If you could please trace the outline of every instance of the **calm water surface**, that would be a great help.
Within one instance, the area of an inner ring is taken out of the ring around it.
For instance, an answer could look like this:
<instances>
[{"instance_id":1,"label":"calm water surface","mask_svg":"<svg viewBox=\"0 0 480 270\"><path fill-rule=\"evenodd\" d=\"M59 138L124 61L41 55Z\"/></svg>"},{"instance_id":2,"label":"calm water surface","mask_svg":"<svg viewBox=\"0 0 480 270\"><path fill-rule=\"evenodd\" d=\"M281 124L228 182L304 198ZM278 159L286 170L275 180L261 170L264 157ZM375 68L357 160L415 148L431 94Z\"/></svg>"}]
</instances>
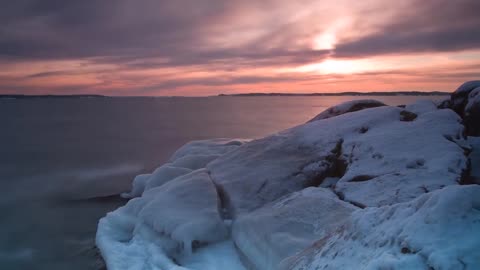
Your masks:
<instances>
[{"instance_id":1,"label":"calm water surface","mask_svg":"<svg viewBox=\"0 0 480 270\"><path fill-rule=\"evenodd\" d=\"M0 200L0 269L80 269L99 269L102 265L94 248L94 237L98 219L126 202L113 195L128 189L131 181L136 174L150 172L164 162L178 147L191 140L221 137L258 138L305 122L326 108L347 100L368 98L367 97L219 97L197 98L100 98L0 100L0 181L3 191ZM373 97L390 105L409 104L417 99L444 99L441 97Z\"/></svg>"}]
</instances>

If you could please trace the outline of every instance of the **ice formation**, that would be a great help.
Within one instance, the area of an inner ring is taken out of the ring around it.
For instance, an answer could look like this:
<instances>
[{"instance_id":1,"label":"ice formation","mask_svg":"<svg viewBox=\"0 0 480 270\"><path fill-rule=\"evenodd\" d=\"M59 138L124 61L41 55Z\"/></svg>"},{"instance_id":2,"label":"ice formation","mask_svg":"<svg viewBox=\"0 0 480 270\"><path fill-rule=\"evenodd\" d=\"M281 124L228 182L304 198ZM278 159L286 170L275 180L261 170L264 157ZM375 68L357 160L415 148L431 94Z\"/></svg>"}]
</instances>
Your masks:
<instances>
[{"instance_id":1,"label":"ice formation","mask_svg":"<svg viewBox=\"0 0 480 270\"><path fill-rule=\"evenodd\" d=\"M480 231L480 186L476 185L478 178L480 143L477 137L466 137L462 119L475 105L479 96L474 82L461 87L446 104L439 106L430 101L421 101L401 107L387 106L379 102L367 101L345 103L326 111L307 123L254 141L221 139L191 142L178 150L167 163L150 174L138 176L133 182L132 191L123 195L132 199L125 205L100 220L97 235L97 245L109 269L191 270L244 269L268 270L347 269L480 269L480 237L475 237ZM468 92L460 95L463 101L457 100L456 94Z\"/></svg>"}]
</instances>

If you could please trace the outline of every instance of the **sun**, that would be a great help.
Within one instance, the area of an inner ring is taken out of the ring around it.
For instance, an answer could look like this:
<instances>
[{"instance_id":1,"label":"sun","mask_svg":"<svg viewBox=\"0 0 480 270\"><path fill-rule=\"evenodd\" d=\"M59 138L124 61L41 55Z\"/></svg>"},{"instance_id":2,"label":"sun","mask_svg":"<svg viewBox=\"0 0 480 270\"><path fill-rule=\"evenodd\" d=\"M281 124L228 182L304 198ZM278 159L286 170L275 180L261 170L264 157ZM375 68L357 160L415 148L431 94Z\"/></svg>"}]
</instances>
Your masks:
<instances>
[{"instance_id":1,"label":"sun","mask_svg":"<svg viewBox=\"0 0 480 270\"><path fill-rule=\"evenodd\" d=\"M336 37L334 33L330 32L325 32L320 35L316 36L313 41L313 46L312 46L314 50L330 50L334 49L336 41Z\"/></svg>"}]
</instances>

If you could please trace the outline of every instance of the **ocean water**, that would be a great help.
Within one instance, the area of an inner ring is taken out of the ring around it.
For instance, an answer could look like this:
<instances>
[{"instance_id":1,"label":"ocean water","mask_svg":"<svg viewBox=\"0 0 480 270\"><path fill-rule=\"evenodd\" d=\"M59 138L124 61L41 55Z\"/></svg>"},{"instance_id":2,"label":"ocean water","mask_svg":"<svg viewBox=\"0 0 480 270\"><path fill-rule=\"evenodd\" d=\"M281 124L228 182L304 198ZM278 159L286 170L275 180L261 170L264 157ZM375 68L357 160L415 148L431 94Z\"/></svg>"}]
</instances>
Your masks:
<instances>
[{"instance_id":1,"label":"ocean water","mask_svg":"<svg viewBox=\"0 0 480 270\"><path fill-rule=\"evenodd\" d=\"M187 98L102 98L0 99L0 182L2 193L0 197L0 269L102 269L102 262L94 247L94 238L98 219L126 202L114 195L129 189L131 181L136 174L150 172L163 163L178 147L191 140L225 137L244 138L258 138L305 122L326 108L344 101L368 98L362 97L343 96L339 97L221 97ZM409 104L417 99L429 99L440 100L445 97L394 96L390 97L372 97L391 105Z\"/></svg>"}]
</instances>

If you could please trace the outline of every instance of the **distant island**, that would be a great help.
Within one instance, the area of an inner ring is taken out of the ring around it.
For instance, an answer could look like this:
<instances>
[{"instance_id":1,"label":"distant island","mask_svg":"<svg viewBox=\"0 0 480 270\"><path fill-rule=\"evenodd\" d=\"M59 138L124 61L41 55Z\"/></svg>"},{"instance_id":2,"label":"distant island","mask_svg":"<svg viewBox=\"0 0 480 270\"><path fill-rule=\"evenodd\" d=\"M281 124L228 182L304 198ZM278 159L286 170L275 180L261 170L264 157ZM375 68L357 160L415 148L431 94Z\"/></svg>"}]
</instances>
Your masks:
<instances>
[{"instance_id":1,"label":"distant island","mask_svg":"<svg viewBox=\"0 0 480 270\"><path fill-rule=\"evenodd\" d=\"M88 94L67 95L32 95L14 94L10 94L12 95L6 94L8 95L0 95L0 99L26 99L47 98L104 98L109 96L100 95Z\"/></svg>"},{"instance_id":2,"label":"distant island","mask_svg":"<svg viewBox=\"0 0 480 270\"><path fill-rule=\"evenodd\" d=\"M437 91L428 92L414 91L402 91L400 92L351 92L329 93L251 93L229 94L221 94L217 95L218 97L233 96L237 97L252 96L447 96L451 94L447 92ZM182 96L111 96L92 94L83 94L61 95L47 94L49 95L35 95L13 94L0 94L0 99L25 99L64 98L74 99L81 98L113 98L117 97L122 98L130 97L141 98L164 97L184 97Z\"/></svg>"},{"instance_id":3,"label":"distant island","mask_svg":"<svg viewBox=\"0 0 480 270\"><path fill-rule=\"evenodd\" d=\"M443 95L447 96L451 94L449 92L435 91L428 92L416 91L400 91L398 92L351 92L329 93L251 93L229 94L220 94L217 96L437 96L441 95L442 97Z\"/></svg>"}]
</instances>

